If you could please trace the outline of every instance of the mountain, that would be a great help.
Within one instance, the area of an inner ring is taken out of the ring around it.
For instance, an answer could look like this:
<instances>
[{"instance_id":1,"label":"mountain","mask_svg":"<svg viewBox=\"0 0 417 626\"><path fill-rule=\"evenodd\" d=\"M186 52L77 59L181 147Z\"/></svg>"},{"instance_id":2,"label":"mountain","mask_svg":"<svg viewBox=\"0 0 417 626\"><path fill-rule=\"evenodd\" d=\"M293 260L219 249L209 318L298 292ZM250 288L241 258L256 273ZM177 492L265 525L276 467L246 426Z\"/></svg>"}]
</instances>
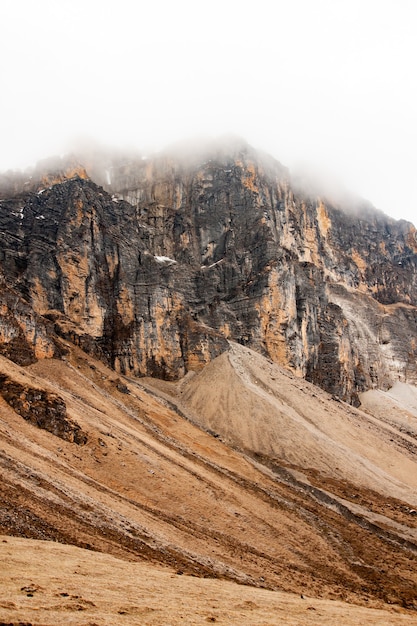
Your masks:
<instances>
[{"instance_id":1,"label":"mountain","mask_svg":"<svg viewBox=\"0 0 417 626\"><path fill-rule=\"evenodd\" d=\"M236 139L205 145L178 146L154 157L106 154L47 162L27 175L9 173L0 180L0 462L2 467L0 529L4 535L56 541L111 554L122 559L161 564L175 572L384 608L393 603L397 611L416 609L417 495L417 396L416 379L417 245L415 228L407 222L392 220L363 201L337 203L295 185L283 165ZM0 605L0 619L30 619L18 600ZM41 623L58 623L58 613L44 610Z\"/></svg>"},{"instance_id":2,"label":"mountain","mask_svg":"<svg viewBox=\"0 0 417 626\"><path fill-rule=\"evenodd\" d=\"M41 319L39 333L45 335L45 319L52 320L56 332L104 359L113 368L121 373L174 379L199 368L226 350L229 339L258 351L346 401L358 405L358 393L373 388L387 389L397 380L413 383L417 380L416 362L417 244L415 227L404 221L396 222L364 203L343 210L320 198L293 191L288 171L275 160L256 151L240 140L167 152L152 158L100 160L100 168L89 166L96 179L106 180L102 188L90 179L85 169L73 162L34 175L26 187L1 200L1 265L6 283ZM32 352L41 348L31 345L25 358ZM13 349L5 341L3 351Z\"/></svg>"}]
</instances>

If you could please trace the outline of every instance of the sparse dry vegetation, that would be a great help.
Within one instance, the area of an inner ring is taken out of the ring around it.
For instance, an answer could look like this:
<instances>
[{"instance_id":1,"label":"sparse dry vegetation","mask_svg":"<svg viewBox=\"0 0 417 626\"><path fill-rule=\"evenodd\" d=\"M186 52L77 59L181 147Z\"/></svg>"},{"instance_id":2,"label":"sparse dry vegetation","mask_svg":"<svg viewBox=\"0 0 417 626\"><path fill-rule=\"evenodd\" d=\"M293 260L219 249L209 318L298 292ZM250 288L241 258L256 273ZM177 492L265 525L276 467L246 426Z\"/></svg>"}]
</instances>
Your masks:
<instances>
[{"instance_id":1,"label":"sparse dry vegetation","mask_svg":"<svg viewBox=\"0 0 417 626\"><path fill-rule=\"evenodd\" d=\"M389 414L381 415L385 396L366 397L366 413L340 402L249 350L235 345L201 372L178 383L123 378L68 343L66 360L42 360L24 369L1 357L0 371L10 379L61 397L69 415L88 436L83 447L59 438L21 418L5 400L0 398L1 494L0 530L3 534L0 617L3 623L60 624L198 624L206 622L263 624L398 624L415 622L417 573L416 496L416 415L411 402L401 405L399 397L391 397Z\"/></svg>"}]
</instances>

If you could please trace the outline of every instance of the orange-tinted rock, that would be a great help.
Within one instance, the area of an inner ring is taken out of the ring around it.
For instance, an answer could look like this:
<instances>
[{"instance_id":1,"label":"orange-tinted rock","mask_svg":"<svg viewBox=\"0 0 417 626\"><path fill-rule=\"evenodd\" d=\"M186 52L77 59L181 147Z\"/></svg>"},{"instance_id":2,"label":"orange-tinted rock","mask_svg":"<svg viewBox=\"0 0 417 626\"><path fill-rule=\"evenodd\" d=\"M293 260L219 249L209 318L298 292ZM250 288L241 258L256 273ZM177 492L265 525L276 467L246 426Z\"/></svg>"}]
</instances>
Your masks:
<instances>
[{"instance_id":1,"label":"orange-tinted rock","mask_svg":"<svg viewBox=\"0 0 417 626\"><path fill-rule=\"evenodd\" d=\"M417 311L417 245L412 224L392 220L365 203L352 206L348 211L319 198L293 191L287 170L272 158L259 154L239 141L230 148L213 146L196 156L167 154L152 158L108 163L101 176L112 195L83 176L67 177L41 192L16 194L0 204L1 249L0 262L8 282L36 313L53 319L56 333L97 354L120 373L178 378L191 369L198 369L227 348L227 338L254 348L347 401L356 402L358 392L374 386L385 387L399 379L417 383L416 359ZM32 346L35 337L26 332Z\"/></svg>"}]
</instances>

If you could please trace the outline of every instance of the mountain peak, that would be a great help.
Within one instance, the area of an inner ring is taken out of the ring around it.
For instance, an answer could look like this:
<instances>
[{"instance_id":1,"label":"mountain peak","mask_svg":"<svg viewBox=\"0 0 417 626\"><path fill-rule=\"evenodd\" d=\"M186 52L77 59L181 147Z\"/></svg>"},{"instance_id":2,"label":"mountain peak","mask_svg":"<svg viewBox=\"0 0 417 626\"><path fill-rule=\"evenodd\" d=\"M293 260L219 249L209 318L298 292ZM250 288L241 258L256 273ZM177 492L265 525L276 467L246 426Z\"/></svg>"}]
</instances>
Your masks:
<instances>
[{"instance_id":1,"label":"mountain peak","mask_svg":"<svg viewBox=\"0 0 417 626\"><path fill-rule=\"evenodd\" d=\"M33 192L37 192L43 189L77 177L85 180L89 178L86 168L82 163L81 160L74 155L65 155L63 156L57 156L39 161L34 168L30 168L24 171L11 171L0 174L0 198L7 198L22 193Z\"/></svg>"}]
</instances>

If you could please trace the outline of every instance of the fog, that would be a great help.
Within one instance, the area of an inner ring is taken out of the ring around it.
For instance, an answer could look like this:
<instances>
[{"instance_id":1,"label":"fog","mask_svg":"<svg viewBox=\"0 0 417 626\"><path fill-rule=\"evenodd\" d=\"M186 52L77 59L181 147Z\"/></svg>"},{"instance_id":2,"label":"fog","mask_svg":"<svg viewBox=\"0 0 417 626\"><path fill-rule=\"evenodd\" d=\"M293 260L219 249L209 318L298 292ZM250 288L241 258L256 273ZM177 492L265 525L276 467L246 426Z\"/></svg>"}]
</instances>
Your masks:
<instances>
[{"instance_id":1,"label":"fog","mask_svg":"<svg viewBox=\"0 0 417 626\"><path fill-rule=\"evenodd\" d=\"M0 170L30 165L42 158L65 152L81 137L90 137L108 146L150 153L182 139L202 136L213 138L229 132L243 137L255 147L267 151L294 172L301 164L363 197L391 216L417 222L416 154L417 132L417 83L413 66L417 57L417 3L412 0L356 0L336 2L329 0L280 0L241 4L235 0L216 0L203 4L187 0L143 2L97 0L1 0L0 17L3 27L0 41L2 97L0 103Z\"/></svg>"}]
</instances>

